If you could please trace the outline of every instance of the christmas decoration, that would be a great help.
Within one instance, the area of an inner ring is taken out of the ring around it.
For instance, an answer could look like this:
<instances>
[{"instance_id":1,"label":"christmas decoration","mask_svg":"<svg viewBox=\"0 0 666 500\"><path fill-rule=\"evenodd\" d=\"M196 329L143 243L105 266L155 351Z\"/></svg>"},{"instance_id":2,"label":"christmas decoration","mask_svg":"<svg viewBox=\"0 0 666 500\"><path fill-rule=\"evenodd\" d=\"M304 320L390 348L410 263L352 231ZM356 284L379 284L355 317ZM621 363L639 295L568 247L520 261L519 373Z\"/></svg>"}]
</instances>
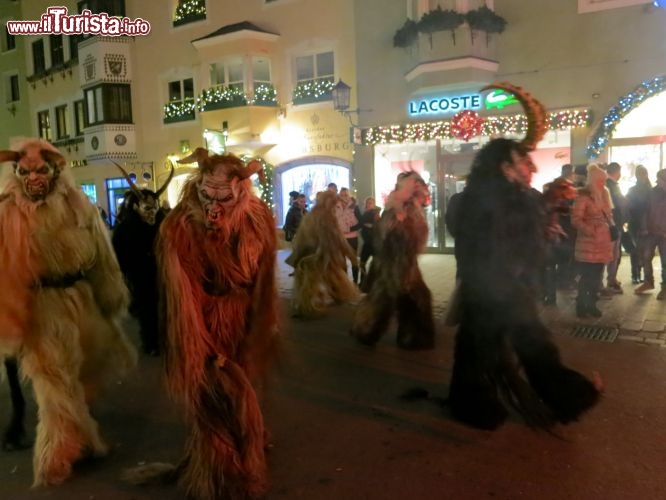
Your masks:
<instances>
[{"instance_id":1,"label":"christmas decoration","mask_svg":"<svg viewBox=\"0 0 666 500\"><path fill-rule=\"evenodd\" d=\"M604 117L593 134L587 149L589 159L595 159L601 154L617 125L628 113L647 99L662 92L666 89L666 76L662 75L650 80L644 81L631 92L622 97L614 107L612 107Z\"/></svg>"},{"instance_id":2,"label":"christmas decoration","mask_svg":"<svg viewBox=\"0 0 666 500\"><path fill-rule=\"evenodd\" d=\"M173 20L175 24L182 24L193 21L205 19L206 15L206 11L205 0L181 0L178 5Z\"/></svg>"},{"instance_id":3,"label":"christmas decoration","mask_svg":"<svg viewBox=\"0 0 666 500\"><path fill-rule=\"evenodd\" d=\"M412 123L405 125L392 125L367 128L362 131L362 144L369 145L410 142L420 142L438 139L445 139L454 137L451 131L451 123L447 121L437 121L435 122L426 122ZM513 135L524 135L527 130L527 116L522 115L498 116L485 116L479 135L491 137ZM546 122L548 130L563 130L588 126L590 119L589 110L568 110L548 113L546 117Z\"/></svg>"},{"instance_id":4,"label":"christmas decoration","mask_svg":"<svg viewBox=\"0 0 666 500\"><path fill-rule=\"evenodd\" d=\"M465 110L458 113L452 118L450 127L451 133L453 137L467 141L474 137L478 136L482 130L483 120L475 111Z\"/></svg>"}]
</instances>

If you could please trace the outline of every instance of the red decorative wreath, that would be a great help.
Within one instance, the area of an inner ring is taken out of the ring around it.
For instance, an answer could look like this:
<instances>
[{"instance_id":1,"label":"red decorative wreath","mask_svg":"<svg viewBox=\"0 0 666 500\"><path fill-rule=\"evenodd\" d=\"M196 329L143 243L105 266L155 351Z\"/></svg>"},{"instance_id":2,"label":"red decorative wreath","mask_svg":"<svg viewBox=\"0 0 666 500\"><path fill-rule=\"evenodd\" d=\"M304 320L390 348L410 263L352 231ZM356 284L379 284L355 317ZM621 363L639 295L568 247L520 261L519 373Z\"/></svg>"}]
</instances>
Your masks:
<instances>
[{"instance_id":1,"label":"red decorative wreath","mask_svg":"<svg viewBox=\"0 0 666 500\"><path fill-rule=\"evenodd\" d=\"M482 127L484 120L476 112L469 110L464 110L453 116L450 127L451 133L453 137L467 141L481 133Z\"/></svg>"}]
</instances>

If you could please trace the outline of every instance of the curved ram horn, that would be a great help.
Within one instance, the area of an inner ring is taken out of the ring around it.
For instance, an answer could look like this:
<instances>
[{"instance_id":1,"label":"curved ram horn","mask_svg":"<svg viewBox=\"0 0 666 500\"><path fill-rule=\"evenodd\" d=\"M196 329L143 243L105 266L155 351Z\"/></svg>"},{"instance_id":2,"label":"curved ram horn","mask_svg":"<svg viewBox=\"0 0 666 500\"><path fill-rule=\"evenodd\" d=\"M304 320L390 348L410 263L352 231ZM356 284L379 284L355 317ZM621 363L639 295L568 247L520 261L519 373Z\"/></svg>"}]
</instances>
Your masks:
<instances>
[{"instance_id":1,"label":"curved ram horn","mask_svg":"<svg viewBox=\"0 0 666 500\"><path fill-rule=\"evenodd\" d=\"M504 90L511 93L516 97L523 107L527 118L527 131L525 136L521 143L525 146L528 151L533 151L536 147L537 143L541 141L547 130L547 125L546 120L547 114L543 105L530 94L522 88L507 82L494 82L482 88L481 91L496 89Z\"/></svg>"},{"instance_id":2,"label":"curved ram horn","mask_svg":"<svg viewBox=\"0 0 666 500\"><path fill-rule=\"evenodd\" d=\"M253 159L248 162L240 175L241 179L246 179L252 176L253 174L258 173L261 182L264 183L266 181L262 163L259 160Z\"/></svg>"},{"instance_id":3,"label":"curved ram horn","mask_svg":"<svg viewBox=\"0 0 666 500\"><path fill-rule=\"evenodd\" d=\"M141 199L144 199L143 193L141 191L135 184L127 172L121 165L116 162L112 160L109 160L121 171L128 182L132 191Z\"/></svg>"},{"instance_id":4,"label":"curved ram horn","mask_svg":"<svg viewBox=\"0 0 666 500\"><path fill-rule=\"evenodd\" d=\"M0 151L0 163L5 162L15 162L19 160L20 159L20 155L18 152L9 150L2 150L4 151Z\"/></svg>"},{"instance_id":5,"label":"curved ram horn","mask_svg":"<svg viewBox=\"0 0 666 500\"><path fill-rule=\"evenodd\" d=\"M171 170L168 177L162 186L155 193L158 198L164 191L165 191L172 179L174 175L175 171L175 164L172 162L170 162L171 166Z\"/></svg>"},{"instance_id":6,"label":"curved ram horn","mask_svg":"<svg viewBox=\"0 0 666 500\"><path fill-rule=\"evenodd\" d=\"M209 157L209 153L206 149L201 147L197 147L190 155L179 160L178 159L176 163L187 164L195 162L201 164L201 162Z\"/></svg>"}]
</instances>

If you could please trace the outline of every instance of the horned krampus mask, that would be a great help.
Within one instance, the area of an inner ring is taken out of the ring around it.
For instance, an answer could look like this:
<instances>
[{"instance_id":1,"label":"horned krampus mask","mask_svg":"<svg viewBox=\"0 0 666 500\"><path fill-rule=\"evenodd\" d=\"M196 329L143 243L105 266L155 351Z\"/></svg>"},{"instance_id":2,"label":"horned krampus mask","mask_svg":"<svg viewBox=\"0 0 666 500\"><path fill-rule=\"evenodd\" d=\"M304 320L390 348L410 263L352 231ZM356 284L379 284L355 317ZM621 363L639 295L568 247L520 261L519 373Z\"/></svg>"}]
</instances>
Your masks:
<instances>
[{"instance_id":1,"label":"horned krampus mask","mask_svg":"<svg viewBox=\"0 0 666 500\"><path fill-rule=\"evenodd\" d=\"M208 151L202 148L198 148L189 156L178 161L181 163L191 163L195 161L199 164L199 171L197 175L197 194L205 214L205 225L210 229L218 227L223 223L223 217L233 209L251 189L250 176L256 173L263 177L263 168L260 162L256 160L252 160L246 164L239 158L232 154L216 155L209 156Z\"/></svg>"},{"instance_id":2,"label":"horned krampus mask","mask_svg":"<svg viewBox=\"0 0 666 500\"><path fill-rule=\"evenodd\" d=\"M26 197L33 202L44 200L53 190L61 171L66 163L64 157L50 144L40 139L32 139L22 145L19 151L0 151L0 162L10 161L14 162L14 173L20 182Z\"/></svg>"},{"instance_id":3,"label":"horned krampus mask","mask_svg":"<svg viewBox=\"0 0 666 500\"><path fill-rule=\"evenodd\" d=\"M175 167L172 162L170 173L166 181L158 190L154 192L148 189L142 189L138 188L124 168L116 162L112 162L119 168L130 185L130 190L125 197L126 210L134 210L145 223L151 225L155 224L157 214L160 208L160 204L159 197L167 188L173 177L175 171Z\"/></svg>"}]
</instances>

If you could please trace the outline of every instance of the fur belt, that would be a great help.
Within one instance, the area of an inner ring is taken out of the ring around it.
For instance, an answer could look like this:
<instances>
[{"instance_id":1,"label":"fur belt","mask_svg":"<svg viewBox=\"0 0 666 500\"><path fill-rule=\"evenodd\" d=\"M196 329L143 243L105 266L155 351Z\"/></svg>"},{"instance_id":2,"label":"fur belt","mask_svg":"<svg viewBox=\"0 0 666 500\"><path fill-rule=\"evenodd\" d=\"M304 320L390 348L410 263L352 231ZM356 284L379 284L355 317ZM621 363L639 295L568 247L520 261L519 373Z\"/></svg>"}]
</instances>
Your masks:
<instances>
[{"instance_id":1,"label":"fur belt","mask_svg":"<svg viewBox=\"0 0 666 500\"><path fill-rule=\"evenodd\" d=\"M82 270L77 272L68 274L40 277L37 283L32 288L67 288L73 286L78 281L84 279L85 276Z\"/></svg>"}]
</instances>

